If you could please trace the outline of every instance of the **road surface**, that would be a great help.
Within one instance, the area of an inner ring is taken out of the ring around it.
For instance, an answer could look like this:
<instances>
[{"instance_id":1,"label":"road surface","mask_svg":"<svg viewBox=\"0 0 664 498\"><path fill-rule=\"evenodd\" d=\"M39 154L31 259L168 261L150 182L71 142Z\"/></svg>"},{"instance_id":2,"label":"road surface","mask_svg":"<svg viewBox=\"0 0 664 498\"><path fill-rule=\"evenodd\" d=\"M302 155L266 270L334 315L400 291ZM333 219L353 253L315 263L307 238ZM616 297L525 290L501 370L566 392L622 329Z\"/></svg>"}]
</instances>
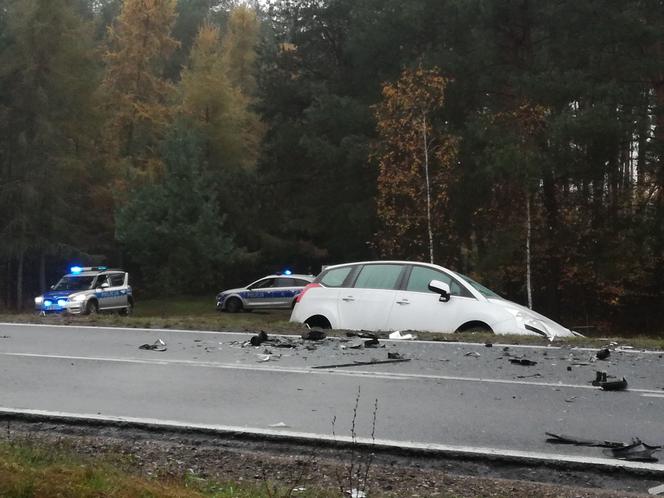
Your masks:
<instances>
[{"instance_id":1,"label":"road surface","mask_svg":"<svg viewBox=\"0 0 664 498\"><path fill-rule=\"evenodd\" d=\"M601 448L551 444L546 441L545 431L601 440L629 441L635 436L650 444L664 444L664 360L660 352L614 351L607 361L594 361L595 350L581 349L429 342L381 341L378 348L351 349L357 339L330 338L317 342L277 337L277 342L292 341L296 347L283 349L270 342L254 347L246 344L252 334L16 324L1 323L0 328L0 410L128 420L320 438L347 438L351 435L355 403L359 396L355 427L356 436L382 444L416 448L445 449L579 461L611 461ZM591 385L596 369L629 381L629 390L609 393ZM388 352L397 353L411 361L332 368L341 364L387 359ZM159 338L166 344L166 351L144 350L138 346L154 343ZM534 366L515 365L508 360L524 357L537 362ZM629 464L664 472L662 463Z\"/></svg>"}]
</instances>

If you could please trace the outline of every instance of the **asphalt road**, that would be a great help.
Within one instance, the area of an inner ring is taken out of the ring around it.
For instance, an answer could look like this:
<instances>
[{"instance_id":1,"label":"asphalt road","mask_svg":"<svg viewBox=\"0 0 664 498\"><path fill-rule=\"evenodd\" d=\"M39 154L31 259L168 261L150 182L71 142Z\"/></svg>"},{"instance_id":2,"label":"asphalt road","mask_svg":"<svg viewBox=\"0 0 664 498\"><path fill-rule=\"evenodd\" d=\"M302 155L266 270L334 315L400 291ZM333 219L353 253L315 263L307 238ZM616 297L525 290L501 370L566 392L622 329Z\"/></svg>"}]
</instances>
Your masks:
<instances>
[{"instance_id":1,"label":"asphalt road","mask_svg":"<svg viewBox=\"0 0 664 498\"><path fill-rule=\"evenodd\" d=\"M279 348L274 342L255 347L245 344L252 334L35 325L0 324L0 410L106 417L328 438L346 438L351 435L356 400L360 394L354 428L358 437L371 439L372 431L377 442L407 447L449 447L487 453L525 453L546 458L609 459L600 448L547 444L545 431L601 440L629 441L635 436L650 444L664 444L664 360L659 352L614 351L607 361L593 361L596 351L565 348L398 341L382 341L377 348L351 349L353 341L331 338L318 342L280 337L277 341L292 341L296 348ZM609 393L591 385L597 369L629 381L629 390ZM387 359L388 352L399 352L408 362L330 368L340 364ZM167 351L141 350L139 346L162 338ZM508 359L524 357L537 362L534 366L514 365ZM657 463L648 468L664 471L664 465Z\"/></svg>"}]
</instances>

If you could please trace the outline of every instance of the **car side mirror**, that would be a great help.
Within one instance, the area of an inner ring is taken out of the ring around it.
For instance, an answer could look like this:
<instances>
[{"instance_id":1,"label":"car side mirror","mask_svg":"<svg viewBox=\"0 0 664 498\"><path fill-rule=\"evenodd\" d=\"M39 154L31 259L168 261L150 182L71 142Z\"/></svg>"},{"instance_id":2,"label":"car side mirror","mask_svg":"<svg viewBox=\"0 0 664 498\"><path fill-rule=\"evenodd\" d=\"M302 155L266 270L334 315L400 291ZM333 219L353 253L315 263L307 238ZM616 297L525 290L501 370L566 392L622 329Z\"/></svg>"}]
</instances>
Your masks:
<instances>
[{"instance_id":1,"label":"car side mirror","mask_svg":"<svg viewBox=\"0 0 664 498\"><path fill-rule=\"evenodd\" d=\"M55 284L54 284L50 286L50 288L52 291L55 287Z\"/></svg>"},{"instance_id":2,"label":"car side mirror","mask_svg":"<svg viewBox=\"0 0 664 498\"><path fill-rule=\"evenodd\" d=\"M428 287L432 292L440 294L440 298L439 301L444 302L448 302L450 299L450 292L451 294L450 288L448 284L437 280L433 280L429 283Z\"/></svg>"}]
</instances>

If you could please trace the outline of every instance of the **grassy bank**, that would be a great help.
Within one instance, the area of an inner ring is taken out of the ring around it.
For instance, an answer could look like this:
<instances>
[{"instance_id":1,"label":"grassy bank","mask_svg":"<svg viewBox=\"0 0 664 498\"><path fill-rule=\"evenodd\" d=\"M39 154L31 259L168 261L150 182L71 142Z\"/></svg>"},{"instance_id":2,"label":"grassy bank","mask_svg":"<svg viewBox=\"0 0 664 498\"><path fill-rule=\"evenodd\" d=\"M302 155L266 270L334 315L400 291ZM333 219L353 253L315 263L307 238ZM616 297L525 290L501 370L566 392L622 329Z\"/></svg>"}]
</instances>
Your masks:
<instances>
[{"instance_id":1,"label":"grassy bank","mask_svg":"<svg viewBox=\"0 0 664 498\"><path fill-rule=\"evenodd\" d=\"M0 495L4 498L35 498L56 496L71 498L113 497L198 498L208 497L223 498L266 498L289 496L291 490L266 481L251 482L231 481L223 483L197 476L188 471L180 475L158 475L147 477L137 472L132 457L122 453L106 453L94 456L78 454L63 441L50 445L27 440L0 443ZM334 490L310 489L296 492L299 497L326 497L339 496Z\"/></svg>"},{"instance_id":2,"label":"grassy bank","mask_svg":"<svg viewBox=\"0 0 664 498\"><path fill-rule=\"evenodd\" d=\"M264 310L236 313L221 313L216 311L214 300L208 297L177 297L139 301L132 316L123 317L113 313L102 313L95 316L77 316L55 315L40 317L36 313L0 314L0 322L34 323L67 325L72 324L100 326L110 326L139 328L255 332L262 330L274 333L299 334L306 329L302 325L289 322L290 310ZM664 333L643 335L636 330L621 337L599 336L590 332L586 338L568 338L554 343L582 347L602 347L611 342L640 349L653 349L664 350ZM454 342L458 341L543 345L551 344L548 340L537 336L478 334L465 333L449 334L427 333L417 332L418 339ZM331 331L329 335L345 335L345 331Z\"/></svg>"}]
</instances>

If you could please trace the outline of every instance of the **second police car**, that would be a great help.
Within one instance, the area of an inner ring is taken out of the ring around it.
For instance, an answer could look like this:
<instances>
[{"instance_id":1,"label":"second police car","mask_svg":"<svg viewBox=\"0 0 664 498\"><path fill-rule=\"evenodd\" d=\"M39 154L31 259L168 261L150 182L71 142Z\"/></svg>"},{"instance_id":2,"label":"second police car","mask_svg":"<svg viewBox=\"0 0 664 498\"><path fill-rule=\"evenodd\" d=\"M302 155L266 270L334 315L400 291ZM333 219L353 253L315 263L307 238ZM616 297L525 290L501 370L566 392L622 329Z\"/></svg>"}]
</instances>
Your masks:
<instances>
[{"instance_id":1,"label":"second police car","mask_svg":"<svg viewBox=\"0 0 664 498\"><path fill-rule=\"evenodd\" d=\"M267 309L289 309L293 307L295 298L305 286L313 282L314 276L310 275L292 274L289 270L279 274L268 275L244 287L226 290L216 294L216 307L218 311L238 312L242 310Z\"/></svg>"},{"instance_id":2,"label":"second police car","mask_svg":"<svg viewBox=\"0 0 664 498\"><path fill-rule=\"evenodd\" d=\"M35 298L35 307L41 314L65 312L75 314L93 314L99 311L115 310L121 314L128 315L133 310L134 302L128 273L118 269L110 269L104 266L94 267L81 267L75 266L70 269L70 273L63 276L58 283L52 286L51 290Z\"/></svg>"}]
</instances>

